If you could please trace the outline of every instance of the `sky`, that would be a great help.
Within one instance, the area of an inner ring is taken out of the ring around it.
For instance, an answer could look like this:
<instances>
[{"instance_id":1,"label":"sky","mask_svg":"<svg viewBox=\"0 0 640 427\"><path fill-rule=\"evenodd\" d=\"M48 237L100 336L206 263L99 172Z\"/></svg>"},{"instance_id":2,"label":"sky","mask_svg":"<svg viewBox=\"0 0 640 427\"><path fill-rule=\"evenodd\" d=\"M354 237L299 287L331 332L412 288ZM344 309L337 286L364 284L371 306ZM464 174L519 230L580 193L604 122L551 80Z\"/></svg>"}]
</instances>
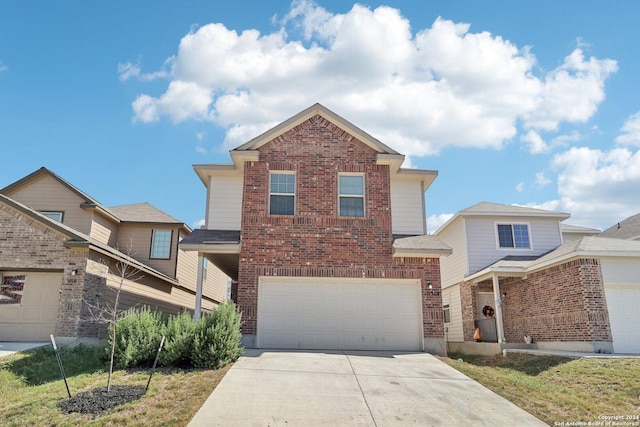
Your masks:
<instances>
[{"instance_id":1,"label":"sky","mask_svg":"<svg viewBox=\"0 0 640 427\"><path fill-rule=\"evenodd\" d=\"M395 0L354 3L342 1L119 1L104 2L25 0L0 4L0 189L44 166L107 206L148 202L196 229L204 219L206 190L193 170L193 164L230 163L228 151L318 102L406 156L404 167L437 170L439 175L426 194L427 230L431 233L458 211L482 201L526 206L571 213L566 223L604 229L640 211L640 25L640 2L577 0L524 2L460 0L426 1Z\"/></svg>"}]
</instances>

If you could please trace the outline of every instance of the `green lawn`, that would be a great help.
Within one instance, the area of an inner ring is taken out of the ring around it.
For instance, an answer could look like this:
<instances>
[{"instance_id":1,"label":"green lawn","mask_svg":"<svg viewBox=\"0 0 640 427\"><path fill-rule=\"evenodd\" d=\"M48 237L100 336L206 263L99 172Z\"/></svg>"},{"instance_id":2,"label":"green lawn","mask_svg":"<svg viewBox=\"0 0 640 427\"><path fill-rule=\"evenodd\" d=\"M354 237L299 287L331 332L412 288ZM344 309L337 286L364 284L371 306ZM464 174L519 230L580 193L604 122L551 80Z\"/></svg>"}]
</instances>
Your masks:
<instances>
[{"instance_id":1,"label":"green lawn","mask_svg":"<svg viewBox=\"0 0 640 427\"><path fill-rule=\"evenodd\" d=\"M186 426L222 378L230 366L217 370L157 370L146 393L141 399L106 412L95 418L74 413L66 414L59 410L57 403L68 398L52 348L42 348L0 358L0 425L5 426L118 426ZM61 354L72 397L83 391L106 386L107 381L106 364L103 357L104 350L81 346L73 350L62 350ZM146 385L149 378L149 370L114 371L112 385Z\"/></svg>"},{"instance_id":2,"label":"green lawn","mask_svg":"<svg viewBox=\"0 0 640 427\"><path fill-rule=\"evenodd\" d=\"M616 422L629 422L631 426L640 426L640 359L570 359L552 356L541 356L517 353L509 353L505 356L474 356L459 354L450 354L448 358L439 358L446 363L504 397L550 425L585 422L583 424L603 422L606 426L605 416L618 416L629 417Z\"/></svg>"}]
</instances>

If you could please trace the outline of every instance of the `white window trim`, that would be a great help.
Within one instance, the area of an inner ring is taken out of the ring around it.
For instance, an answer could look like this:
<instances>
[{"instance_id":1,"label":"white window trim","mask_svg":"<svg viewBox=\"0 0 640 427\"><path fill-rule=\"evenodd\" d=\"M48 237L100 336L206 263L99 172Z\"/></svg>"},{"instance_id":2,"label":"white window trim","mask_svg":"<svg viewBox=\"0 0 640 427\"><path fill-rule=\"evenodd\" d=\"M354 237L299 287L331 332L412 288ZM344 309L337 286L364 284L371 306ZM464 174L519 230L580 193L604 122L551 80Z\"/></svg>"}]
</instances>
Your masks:
<instances>
[{"instance_id":1,"label":"white window trim","mask_svg":"<svg viewBox=\"0 0 640 427\"><path fill-rule=\"evenodd\" d=\"M43 210L45 211L39 211L42 215L46 216L51 219L52 219L61 223L63 222L64 215L64 211L47 210ZM59 219L53 217L53 215L59 215Z\"/></svg>"},{"instance_id":2,"label":"white window trim","mask_svg":"<svg viewBox=\"0 0 640 427\"><path fill-rule=\"evenodd\" d=\"M337 203L338 217L343 218L365 218L367 214L366 207L366 201L365 197L366 193L366 178L364 173L356 173L338 172L337 190L338 196ZM347 194L343 196L340 192L340 176L359 176L363 178L363 195L351 195ZM345 216L341 215L340 210L340 200L342 197L353 198L362 198L363 202L363 216Z\"/></svg>"},{"instance_id":3,"label":"white window trim","mask_svg":"<svg viewBox=\"0 0 640 427\"><path fill-rule=\"evenodd\" d=\"M149 259L167 260L171 259L172 253L173 230L169 229L153 229L152 231L150 251L149 252ZM156 231L160 231L169 232L169 246L168 255L167 257L163 257L153 256L153 246L155 238L155 235Z\"/></svg>"},{"instance_id":4,"label":"white window trim","mask_svg":"<svg viewBox=\"0 0 640 427\"><path fill-rule=\"evenodd\" d=\"M269 215L280 216L293 216L296 214L297 184L297 177L295 171L285 170L280 171L278 170L269 171L269 179L268 184L269 190L268 205L268 211ZM280 175L294 175L294 193L275 193L271 192L271 178L273 174ZM291 215L287 214L271 214L271 196L286 196L293 197L294 201L294 210Z\"/></svg>"},{"instance_id":5,"label":"white window trim","mask_svg":"<svg viewBox=\"0 0 640 427\"><path fill-rule=\"evenodd\" d=\"M529 251L533 250L533 242L531 232L531 227L530 223L526 222L499 221L498 221L494 222L494 231L495 237L496 249L500 251L510 251L514 250L521 251ZM529 247L524 248L515 246L515 236L513 232L513 225L526 225L528 234ZM514 247L501 247L499 239L498 225L510 225L512 229L512 237L514 240Z\"/></svg>"}]
</instances>

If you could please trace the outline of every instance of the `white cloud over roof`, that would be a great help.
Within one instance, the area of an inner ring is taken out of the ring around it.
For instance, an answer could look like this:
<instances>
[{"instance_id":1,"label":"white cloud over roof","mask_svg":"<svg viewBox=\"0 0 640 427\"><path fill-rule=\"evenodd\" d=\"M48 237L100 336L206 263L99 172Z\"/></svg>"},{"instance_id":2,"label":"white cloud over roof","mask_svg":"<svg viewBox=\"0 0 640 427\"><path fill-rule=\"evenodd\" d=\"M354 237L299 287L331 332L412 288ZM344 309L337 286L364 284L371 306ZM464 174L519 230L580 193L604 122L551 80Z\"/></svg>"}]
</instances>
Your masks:
<instances>
[{"instance_id":1,"label":"white cloud over roof","mask_svg":"<svg viewBox=\"0 0 640 427\"><path fill-rule=\"evenodd\" d=\"M310 1L295 2L276 30L266 35L250 28L239 33L219 23L205 25L183 36L177 54L159 72L143 74L137 65L126 63L121 67L121 80L137 76L171 76L165 92L157 96L142 94L133 103L134 121L151 122L166 118L176 122L191 120L209 121L226 129L225 145L229 148L237 146L318 101L402 153L417 157L438 153L446 146L499 148L517 135L519 127L529 132L523 140L533 152L546 150L547 146L539 133L556 131L562 123L583 123L592 116L605 96L603 83L618 68L615 60L587 57L581 47L568 54L555 70L539 70L533 51L487 32L473 33L469 25L439 18L430 27L413 32L410 23L399 10L384 6L373 9L357 4L345 14L334 14ZM288 34L302 34L298 40Z\"/></svg>"}]
</instances>

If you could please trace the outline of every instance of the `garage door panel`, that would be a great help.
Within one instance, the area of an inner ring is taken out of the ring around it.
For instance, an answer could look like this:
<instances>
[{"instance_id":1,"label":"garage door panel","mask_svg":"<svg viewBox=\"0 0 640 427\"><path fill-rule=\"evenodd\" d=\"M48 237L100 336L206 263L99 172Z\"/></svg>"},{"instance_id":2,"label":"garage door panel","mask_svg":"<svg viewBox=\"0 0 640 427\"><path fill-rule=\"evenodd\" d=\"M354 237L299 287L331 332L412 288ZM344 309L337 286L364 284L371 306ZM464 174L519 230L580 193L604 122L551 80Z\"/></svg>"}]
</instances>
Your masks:
<instances>
[{"instance_id":1,"label":"garage door panel","mask_svg":"<svg viewBox=\"0 0 640 427\"><path fill-rule=\"evenodd\" d=\"M22 297L19 304L0 304L0 341L34 341L49 340L49 335L55 332L59 302L59 293L62 282L62 273L30 272L3 272L1 276L25 276Z\"/></svg>"},{"instance_id":2,"label":"garage door panel","mask_svg":"<svg viewBox=\"0 0 640 427\"><path fill-rule=\"evenodd\" d=\"M605 284L605 291L611 328L613 339L613 345L615 353L640 353L640 333L638 333L637 325L640 324L640 284L615 285L611 284Z\"/></svg>"},{"instance_id":3,"label":"garage door panel","mask_svg":"<svg viewBox=\"0 0 640 427\"><path fill-rule=\"evenodd\" d=\"M416 281L395 281L387 280L383 283L369 283L365 281L321 279L317 281L302 279L298 282L284 279L269 278L260 282L258 310L258 346L265 348L344 349L371 349L422 350L422 314L420 302L420 284Z\"/></svg>"}]
</instances>

